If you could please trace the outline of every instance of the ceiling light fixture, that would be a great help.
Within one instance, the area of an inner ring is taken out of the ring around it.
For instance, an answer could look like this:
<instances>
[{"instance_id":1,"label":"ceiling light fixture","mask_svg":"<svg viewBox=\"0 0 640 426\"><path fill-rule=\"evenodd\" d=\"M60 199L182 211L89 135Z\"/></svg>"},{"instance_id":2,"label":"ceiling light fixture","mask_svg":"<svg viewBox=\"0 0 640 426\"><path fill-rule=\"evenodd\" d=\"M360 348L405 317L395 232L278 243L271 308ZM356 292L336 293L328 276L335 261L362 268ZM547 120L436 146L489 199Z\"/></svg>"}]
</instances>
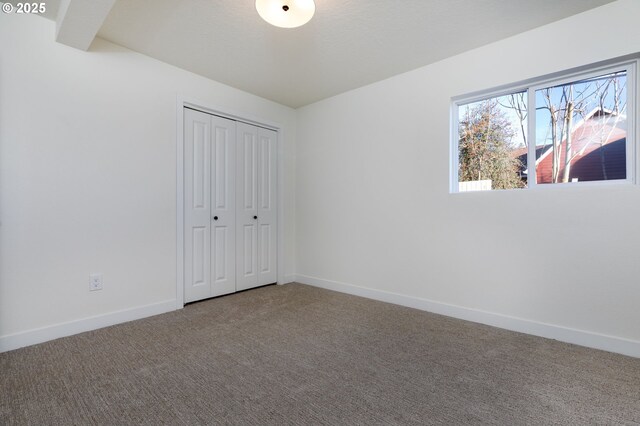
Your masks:
<instances>
[{"instance_id":1,"label":"ceiling light fixture","mask_svg":"<svg viewBox=\"0 0 640 426\"><path fill-rule=\"evenodd\" d=\"M257 11L262 18L267 22L275 26L283 28L293 28L301 26L308 22L313 17L315 10L315 5L313 0L256 0L255 5Z\"/></svg>"}]
</instances>

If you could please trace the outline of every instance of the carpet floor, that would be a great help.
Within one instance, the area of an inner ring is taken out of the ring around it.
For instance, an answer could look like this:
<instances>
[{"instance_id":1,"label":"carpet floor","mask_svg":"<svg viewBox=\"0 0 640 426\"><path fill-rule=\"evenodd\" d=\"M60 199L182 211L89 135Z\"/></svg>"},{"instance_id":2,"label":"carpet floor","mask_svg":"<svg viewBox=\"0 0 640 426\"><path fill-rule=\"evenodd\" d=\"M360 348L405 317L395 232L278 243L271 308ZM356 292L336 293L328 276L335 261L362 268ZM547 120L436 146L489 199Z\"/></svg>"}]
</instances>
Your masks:
<instances>
[{"instance_id":1,"label":"carpet floor","mask_svg":"<svg viewBox=\"0 0 640 426\"><path fill-rule=\"evenodd\" d=\"M535 425L640 424L640 359L599 351L298 284L270 286L193 304L182 310L64 338L0 354L0 425L173 425L226 424L251 425L342 425L447 424Z\"/></svg>"}]
</instances>

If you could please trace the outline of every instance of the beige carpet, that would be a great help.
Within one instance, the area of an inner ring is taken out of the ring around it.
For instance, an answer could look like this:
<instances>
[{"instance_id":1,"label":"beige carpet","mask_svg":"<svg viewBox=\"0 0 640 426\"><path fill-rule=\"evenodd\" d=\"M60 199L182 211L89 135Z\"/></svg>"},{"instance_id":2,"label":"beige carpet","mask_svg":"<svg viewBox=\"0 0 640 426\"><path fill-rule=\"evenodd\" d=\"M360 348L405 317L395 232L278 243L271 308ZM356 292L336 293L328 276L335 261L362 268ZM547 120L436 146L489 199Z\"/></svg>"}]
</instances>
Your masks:
<instances>
[{"instance_id":1,"label":"beige carpet","mask_svg":"<svg viewBox=\"0 0 640 426\"><path fill-rule=\"evenodd\" d=\"M266 287L187 306L183 310L0 354L0 424L66 425L201 424L307 425L312 424L357 425L398 424L497 424L501 425L640 424L640 360L466 322L393 305L296 284Z\"/></svg>"}]
</instances>

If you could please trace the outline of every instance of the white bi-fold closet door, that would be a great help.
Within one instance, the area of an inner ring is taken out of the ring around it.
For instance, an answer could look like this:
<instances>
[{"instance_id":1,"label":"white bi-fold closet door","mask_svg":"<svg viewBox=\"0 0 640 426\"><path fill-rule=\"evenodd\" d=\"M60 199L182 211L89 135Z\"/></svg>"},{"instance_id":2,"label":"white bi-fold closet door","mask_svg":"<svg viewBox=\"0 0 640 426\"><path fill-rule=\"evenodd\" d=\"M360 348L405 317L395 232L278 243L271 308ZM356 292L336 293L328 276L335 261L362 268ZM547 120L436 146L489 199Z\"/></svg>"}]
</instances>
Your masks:
<instances>
[{"instance_id":1,"label":"white bi-fold closet door","mask_svg":"<svg viewBox=\"0 0 640 426\"><path fill-rule=\"evenodd\" d=\"M186 108L184 112L184 209L185 303L277 282L276 268L277 260L276 158L277 131L271 130Z\"/></svg>"}]
</instances>

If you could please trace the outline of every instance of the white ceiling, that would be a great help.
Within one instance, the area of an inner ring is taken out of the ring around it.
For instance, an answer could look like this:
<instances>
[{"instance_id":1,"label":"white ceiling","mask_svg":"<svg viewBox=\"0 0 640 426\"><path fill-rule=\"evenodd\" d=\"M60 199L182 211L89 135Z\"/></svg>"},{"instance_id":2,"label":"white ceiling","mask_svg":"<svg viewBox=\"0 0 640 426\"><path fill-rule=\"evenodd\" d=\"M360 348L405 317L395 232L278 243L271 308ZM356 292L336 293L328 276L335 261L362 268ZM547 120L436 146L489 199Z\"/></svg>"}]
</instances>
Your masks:
<instances>
[{"instance_id":1,"label":"white ceiling","mask_svg":"<svg viewBox=\"0 0 640 426\"><path fill-rule=\"evenodd\" d=\"M276 28L263 21L256 12L253 0L117 0L99 32L98 36L149 56L237 88L292 107L299 107L442 59L613 1L609 0L316 0L316 14L307 25L294 29Z\"/></svg>"}]
</instances>

